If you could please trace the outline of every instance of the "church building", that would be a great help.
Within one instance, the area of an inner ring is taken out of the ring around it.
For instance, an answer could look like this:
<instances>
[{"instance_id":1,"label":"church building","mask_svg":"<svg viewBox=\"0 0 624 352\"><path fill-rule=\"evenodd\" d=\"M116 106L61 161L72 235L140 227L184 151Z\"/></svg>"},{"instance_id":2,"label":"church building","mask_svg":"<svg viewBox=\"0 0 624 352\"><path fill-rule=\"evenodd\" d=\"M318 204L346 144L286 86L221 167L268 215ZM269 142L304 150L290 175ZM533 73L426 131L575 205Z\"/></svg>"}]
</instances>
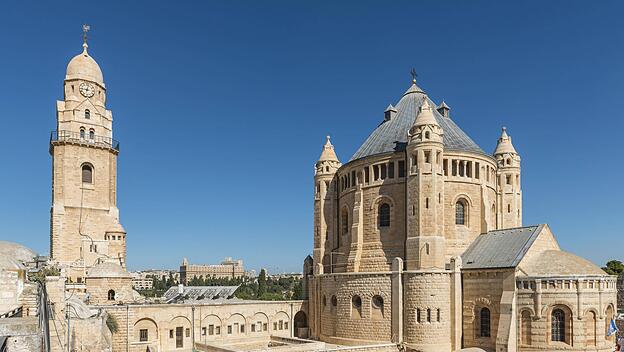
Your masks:
<instances>
[{"instance_id":1,"label":"church building","mask_svg":"<svg viewBox=\"0 0 624 352\"><path fill-rule=\"evenodd\" d=\"M340 162L328 137L316 166L314 180L314 251L304 264L309 302L310 336L323 341L349 345L394 342L411 351L452 351L475 346L488 351L610 351L614 341L605 333L616 309L616 280L587 260L561 250L548 225L524 226L522 219L521 158L504 126L493 154L486 153L454 121L449 107L445 102L435 103L414 81L397 103L386 108L382 120L347 163Z\"/></svg>"}]
</instances>

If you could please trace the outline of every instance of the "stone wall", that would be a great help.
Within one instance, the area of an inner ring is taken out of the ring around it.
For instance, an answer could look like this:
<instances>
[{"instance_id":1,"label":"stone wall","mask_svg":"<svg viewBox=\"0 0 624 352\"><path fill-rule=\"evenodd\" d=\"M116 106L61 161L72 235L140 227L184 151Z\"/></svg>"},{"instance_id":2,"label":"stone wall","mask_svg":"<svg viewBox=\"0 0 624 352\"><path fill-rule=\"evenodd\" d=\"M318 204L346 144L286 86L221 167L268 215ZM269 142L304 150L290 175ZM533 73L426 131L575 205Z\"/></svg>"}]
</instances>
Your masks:
<instances>
[{"instance_id":1,"label":"stone wall","mask_svg":"<svg viewBox=\"0 0 624 352\"><path fill-rule=\"evenodd\" d=\"M617 301L618 311L620 312L624 312L624 273L620 274L617 280Z\"/></svg>"},{"instance_id":2,"label":"stone wall","mask_svg":"<svg viewBox=\"0 0 624 352\"><path fill-rule=\"evenodd\" d=\"M576 277L570 278L535 279L527 278L518 279L517 302L519 334L518 339L519 350L528 351L550 349L605 351L612 351L614 342L613 337L606 337L607 328L614 314L616 297L615 280L606 280L598 278L589 278ZM551 342L551 314L554 309L562 309L566 316L566 342Z\"/></svg>"},{"instance_id":3,"label":"stone wall","mask_svg":"<svg viewBox=\"0 0 624 352\"><path fill-rule=\"evenodd\" d=\"M451 345L451 289L451 280L450 273L446 271L421 272L404 272L404 307L403 311L404 329L404 340L408 348L419 351L451 351Z\"/></svg>"},{"instance_id":4,"label":"stone wall","mask_svg":"<svg viewBox=\"0 0 624 352\"><path fill-rule=\"evenodd\" d=\"M242 343L260 338L267 338L271 335L289 337L293 337L293 316L300 311L307 311L306 303L302 301L270 302L265 301L241 301L233 302L196 305L184 304L154 304L107 306L99 306L115 318L119 326L119 331L113 335L113 351L129 351L144 352L149 346L158 351L174 350L179 351L191 351L193 341L211 345L220 345L232 343Z\"/></svg>"},{"instance_id":5,"label":"stone wall","mask_svg":"<svg viewBox=\"0 0 624 352\"><path fill-rule=\"evenodd\" d=\"M503 295L504 285L504 280L510 275L514 275L514 269L509 269L505 270L494 270L466 271L462 272L463 278L463 338L465 347L478 347L490 351L495 351L501 309L500 304ZM481 336L480 325L480 313L483 308L489 309L490 313L490 327L489 336Z\"/></svg>"},{"instance_id":6,"label":"stone wall","mask_svg":"<svg viewBox=\"0 0 624 352\"><path fill-rule=\"evenodd\" d=\"M333 343L354 345L369 344L376 341L390 342L392 337L391 325L392 311L391 278L390 273L358 273L356 274L346 274L324 275L319 277L321 293L320 304L321 315L320 327L322 340ZM381 309L374 307L373 300L374 295L381 297L383 303ZM359 309L354 306L353 300L356 295L360 298L361 305Z\"/></svg>"}]
</instances>

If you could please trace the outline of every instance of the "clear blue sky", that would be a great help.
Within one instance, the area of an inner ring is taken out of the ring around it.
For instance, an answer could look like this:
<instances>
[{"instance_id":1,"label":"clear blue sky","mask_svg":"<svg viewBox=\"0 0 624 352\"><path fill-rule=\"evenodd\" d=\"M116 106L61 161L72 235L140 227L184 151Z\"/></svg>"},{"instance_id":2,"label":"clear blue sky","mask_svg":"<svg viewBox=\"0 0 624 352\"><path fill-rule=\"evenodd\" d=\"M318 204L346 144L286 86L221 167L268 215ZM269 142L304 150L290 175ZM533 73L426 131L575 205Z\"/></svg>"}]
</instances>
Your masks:
<instances>
[{"instance_id":1,"label":"clear blue sky","mask_svg":"<svg viewBox=\"0 0 624 352\"><path fill-rule=\"evenodd\" d=\"M320 153L325 135L331 134L340 159L346 161L383 117L384 107L397 101L409 85L412 66L419 72L419 84L438 103L442 98L451 106L453 119L486 151L493 150L502 125L506 125L523 162L524 224L550 223L563 248L602 264L608 258L624 258L622 211L624 164L622 139L624 102L624 3L620 1L533 1L511 2L483 1L278 1L162 2L142 1L65 3L24 1L0 4L0 114L2 130L0 141L0 239L18 241L42 253L48 253L51 170L48 149L49 133L55 126L55 101L62 98L62 82L67 61L81 51L81 23L91 23L90 51L102 68L115 121L115 137L122 142L119 163L119 203L122 221L127 231L129 269L156 267L176 268L184 256L193 262L216 262L226 255L244 259L249 268L267 267L272 271L296 271L312 248L313 165Z\"/></svg>"}]
</instances>

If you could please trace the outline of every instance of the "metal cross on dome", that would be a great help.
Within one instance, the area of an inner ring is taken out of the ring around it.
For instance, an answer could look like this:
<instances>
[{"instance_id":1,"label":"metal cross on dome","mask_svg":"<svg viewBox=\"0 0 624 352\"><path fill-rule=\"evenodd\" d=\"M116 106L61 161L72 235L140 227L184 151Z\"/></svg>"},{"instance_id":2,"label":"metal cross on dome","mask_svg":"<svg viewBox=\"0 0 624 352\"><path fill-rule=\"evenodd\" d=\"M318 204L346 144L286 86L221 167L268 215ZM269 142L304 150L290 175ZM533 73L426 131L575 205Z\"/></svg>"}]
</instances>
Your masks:
<instances>
[{"instance_id":1,"label":"metal cross on dome","mask_svg":"<svg viewBox=\"0 0 624 352\"><path fill-rule=\"evenodd\" d=\"M84 24L82 25L83 35L83 40L86 45L87 39L87 33L90 29L90 25Z\"/></svg>"},{"instance_id":2,"label":"metal cross on dome","mask_svg":"<svg viewBox=\"0 0 624 352\"><path fill-rule=\"evenodd\" d=\"M412 68L412 70L410 72L412 76L412 80L415 84L416 82L416 78L418 75L415 69L416 68Z\"/></svg>"}]
</instances>

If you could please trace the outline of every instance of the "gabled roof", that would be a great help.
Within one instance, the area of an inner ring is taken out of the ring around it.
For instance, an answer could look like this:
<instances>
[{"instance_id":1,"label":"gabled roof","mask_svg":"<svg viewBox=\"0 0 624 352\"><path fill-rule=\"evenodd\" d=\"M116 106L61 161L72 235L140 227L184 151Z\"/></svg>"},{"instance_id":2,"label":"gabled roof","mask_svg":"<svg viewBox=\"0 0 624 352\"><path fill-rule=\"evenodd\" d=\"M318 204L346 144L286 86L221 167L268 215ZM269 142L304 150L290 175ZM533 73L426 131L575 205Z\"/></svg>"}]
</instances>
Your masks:
<instances>
[{"instance_id":1,"label":"gabled roof","mask_svg":"<svg viewBox=\"0 0 624 352\"><path fill-rule=\"evenodd\" d=\"M411 128L425 98L432 107L437 105L414 83L403 96L394 108L398 111L392 119L383 121L369 136L352 157L350 161L377 154L389 152L405 150L407 142L407 132ZM452 119L442 116L436 109L432 109L433 114L444 133L444 147L449 150L470 152L488 155L463 131L456 125Z\"/></svg>"},{"instance_id":2,"label":"gabled roof","mask_svg":"<svg viewBox=\"0 0 624 352\"><path fill-rule=\"evenodd\" d=\"M509 268L513 268L517 266L531 246L538 237L545 225L541 225L499 230L492 231L479 235L462 256L463 269Z\"/></svg>"}]
</instances>

